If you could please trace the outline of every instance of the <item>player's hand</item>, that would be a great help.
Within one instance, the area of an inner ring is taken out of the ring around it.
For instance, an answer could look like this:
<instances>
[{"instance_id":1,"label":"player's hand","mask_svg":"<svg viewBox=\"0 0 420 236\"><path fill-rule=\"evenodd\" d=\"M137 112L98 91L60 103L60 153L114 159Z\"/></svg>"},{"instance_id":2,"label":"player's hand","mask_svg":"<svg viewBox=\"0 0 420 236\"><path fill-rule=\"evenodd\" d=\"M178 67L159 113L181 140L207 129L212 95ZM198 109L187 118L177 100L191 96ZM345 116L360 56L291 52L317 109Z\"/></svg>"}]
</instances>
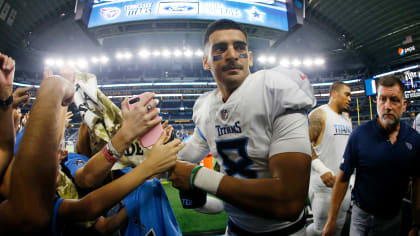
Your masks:
<instances>
[{"instance_id":1,"label":"player's hand","mask_svg":"<svg viewBox=\"0 0 420 236\"><path fill-rule=\"evenodd\" d=\"M17 108L19 105L19 104L23 103L22 107L28 106L30 99L29 91L34 90L34 87L32 86L30 87L23 88L21 87L16 89L13 93L13 108Z\"/></svg>"},{"instance_id":2,"label":"player's hand","mask_svg":"<svg viewBox=\"0 0 420 236\"><path fill-rule=\"evenodd\" d=\"M154 94L152 93L147 93L145 97L135 104L130 110L128 107L128 97L123 101L121 109L123 118L123 124L121 130L128 136L127 139L133 140L137 137L142 136L148 132L149 130L162 121L162 117L158 116L160 109L156 107L158 103L158 100L152 100L149 104L154 108L148 111L146 107L148 101L153 98Z\"/></svg>"},{"instance_id":3,"label":"player's hand","mask_svg":"<svg viewBox=\"0 0 420 236\"><path fill-rule=\"evenodd\" d=\"M190 190L191 186L190 185L190 176L192 171L196 165L188 162L182 161L177 161L169 176L169 180L172 181L172 186L182 191L185 191Z\"/></svg>"},{"instance_id":4,"label":"player's hand","mask_svg":"<svg viewBox=\"0 0 420 236\"><path fill-rule=\"evenodd\" d=\"M336 222L334 221L328 220L322 232L322 236L334 236L336 235L337 227Z\"/></svg>"},{"instance_id":5,"label":"player's hand","mask_svg":"<svg viewBox=\"0 0 420 236\"><path fill-rule=\"evenodd\" d=\"M6 100L12 93L13 84L15 69L15 61L11 58L4 54L0 53L0 99L2 100Z\"/></svg>"},{"instance_id":6,"label":"player's hand","mask_svg":"<svg viewBox=\"0 0 420 236\"><path fill-rule=\"evenodd\" d=\"M336 180L336 176L333 175L332 172L328 172L324 174L320 176L320 177L323 182L327 187L331 187L332 188Z\"/></svg>"},{"instance_id":7,"label":"player's hand","mask_svg":"<svg viewBox=\"0 0 420 236\"><path fill-rule=\"evenodd\" d=\"M186 145L179 140L180 139L176 139L166 144L164 144L168 139L168 137L164 131L161 136L158 140L152 147L148 154L146 159L143 163L149 167L152 171L152 175L164 172L168 170L174 166L176 162L177 156L176 154Z\"/></svg>"}]
</instances>

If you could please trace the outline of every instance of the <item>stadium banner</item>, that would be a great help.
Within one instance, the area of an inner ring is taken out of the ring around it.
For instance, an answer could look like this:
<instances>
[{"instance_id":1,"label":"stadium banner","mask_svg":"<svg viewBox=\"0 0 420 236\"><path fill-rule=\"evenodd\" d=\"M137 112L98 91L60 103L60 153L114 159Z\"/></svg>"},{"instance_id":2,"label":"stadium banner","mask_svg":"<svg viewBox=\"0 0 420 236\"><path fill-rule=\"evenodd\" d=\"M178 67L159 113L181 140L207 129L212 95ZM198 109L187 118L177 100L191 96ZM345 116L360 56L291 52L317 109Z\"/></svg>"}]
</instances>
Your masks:
<instances>
[{"instance_id":1,"label":"stadium banner","mask_svg":"<svg viewBox=\"0 0 420 236\"><path fill-rule=\"evenodd\" d=\"M285 0L177 0L179 1L170 0L94 0L88 26L90 28L119 23L149 20L171 19L214 20L225 18L233 20L238 22L286 31L289 31L288 12L288 8ZM296 19L296 15L294 10L289 10L289 17Z\"/></svg>"}]
</instances>

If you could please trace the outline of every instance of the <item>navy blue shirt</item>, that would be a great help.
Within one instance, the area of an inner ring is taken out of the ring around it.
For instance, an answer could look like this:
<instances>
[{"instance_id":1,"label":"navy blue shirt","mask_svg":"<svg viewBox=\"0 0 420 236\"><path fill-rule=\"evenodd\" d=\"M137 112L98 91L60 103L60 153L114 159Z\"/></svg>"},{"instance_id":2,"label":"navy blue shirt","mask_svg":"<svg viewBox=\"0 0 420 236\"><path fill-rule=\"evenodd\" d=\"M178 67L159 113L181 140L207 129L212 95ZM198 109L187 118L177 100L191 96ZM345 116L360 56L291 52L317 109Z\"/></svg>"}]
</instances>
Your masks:
<instances>
[{"instance_id":1,"label":"navy blue shirt","mask_svg":"<svg viewBox=\"0 0 420 236\"><path fill-rule=\"evenodd\" d=\"M343 162L340 167L346 176L350 176L356 168L356 179L353 194L355 200L363 210L380 217L389 218L393 217L398 213L401 206L402 199L407 191L410 176L415 177L419 177L420 173L420 135L413 129L404 123L400 121L400 128L397 140L393 145L389 140L388 136L376 119L368 122L358 127L350 136L345 150Z\"/></svg>"}]
</instances>

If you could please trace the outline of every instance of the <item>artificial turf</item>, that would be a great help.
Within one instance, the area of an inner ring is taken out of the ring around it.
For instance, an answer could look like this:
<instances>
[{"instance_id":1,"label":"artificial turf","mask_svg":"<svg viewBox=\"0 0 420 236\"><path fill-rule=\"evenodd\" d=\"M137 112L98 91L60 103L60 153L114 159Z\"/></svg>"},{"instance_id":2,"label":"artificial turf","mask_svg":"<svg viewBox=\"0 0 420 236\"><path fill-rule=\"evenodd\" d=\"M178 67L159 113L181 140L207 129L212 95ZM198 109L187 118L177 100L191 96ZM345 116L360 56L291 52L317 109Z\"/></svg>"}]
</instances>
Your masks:
<instances>
[{"instance_id":1,"label":"artificial turf","mask_svg":"<svg viewBox=\"0 0 420 236\"><path fill-rule=\"evenodd\" d=\"M194 235L194 233L213 232L224 232L226 227L228 217L224 211L221 213L212 215L208 214L199 213L194 210L190 209L183 209L179 196L179 191L173 187L170 183L162 181L165 190L167 194L168 198L181 230L184 235Z\"/></svg>"}]
</instances>

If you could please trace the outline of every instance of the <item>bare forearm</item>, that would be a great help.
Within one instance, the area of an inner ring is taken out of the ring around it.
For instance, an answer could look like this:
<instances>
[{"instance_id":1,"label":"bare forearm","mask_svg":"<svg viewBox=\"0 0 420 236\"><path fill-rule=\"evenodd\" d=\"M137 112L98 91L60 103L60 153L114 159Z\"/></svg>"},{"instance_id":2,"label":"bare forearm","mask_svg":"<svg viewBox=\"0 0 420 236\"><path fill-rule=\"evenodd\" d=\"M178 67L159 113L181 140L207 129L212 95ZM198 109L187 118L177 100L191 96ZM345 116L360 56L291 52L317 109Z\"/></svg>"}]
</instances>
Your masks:
<instances>
[{"instance_id":1,"label":"bare forearm","mask_svg":"<svg viewBox=\"0 0 420 236\"><path fill-rule=\"evenodd\" d=\"M330 206L330 210L328 216L329 220L331 220L335 221L340 207L343 200L346 194L348 188L349 182L348 178L345 177L342 171L340 171L338 175L337 179L334 185L331 200Z\"/></svg>"},{"instance_id":2,"label":"bare forearm","mask_svg":"<svg viewBox=\"0 0 420 236\"><path fill-rule=\"evenodd\" d=\"M77 185L83 188L91 188L99 186L103 184L103 182L112 168L113 164L106 159L103 152L103 149L93 156L86 164L86 165L78 170L75 175L75 180ZM120 153L127 149L133 140L125 135L123 130L120 129L112 139L112 144Z\"/></svg>"},{"instance_id":3,"label":"bare forearm","mask_svg":"<svg viewBox=\"0 0 420 236\"><path fill-rule=\"evenodd\" d=\"M149 167L142 164L138 166L128 173L114 181L90 193L73 205L67 205L60 206L59 213L60 217L70 221L77 221L92 220L99 216L121 200L146 180L152 173Z\"/></svg>"},{"instance_id":4,"label":"bare forearm","mask_svg":"<svg viewBox=\"0 0 420 236\"><path fill-rule=\"evenodd\" d=\"M12 111L12 107L10 104L9 107L5 109L4 108L0 108L0 145L0 181L1 181L6 170L13 156L14 140L15 139L13 121Z\"/></svg>"},{"instance_id":5,"label":"bare forearm","mask_svg":"<svg viewBox=\"0 0 420 236\"><path fill-rule=\"evenodd\" d=\"M225 176L220 184L216 195L225 201L242 209L264 217L277 218L284 220L292 220L299 216L305 204L307 195L307 188L293 186L280 179L239 179L227 176Z\"/></svg>"},{"instance_id":6,"label":"bare forearm","mask_svg":"<svg viewBox=\"0 0 420 236\"><path fill-rule=\"evenodd\" d=\"M106 235L111 234L118 230L128 218L126 208L123 208L115 215L107 218L101 217L95 225L95 229L102 234Z\"/></svg>"},{"instance_id":7,"label":"bare forearm","mask_svg":"<svg viewBox=\"0 0 420 236\"><path fill-rule=\"evenodd\" d=\"M55 82L53 78L44 80L38 93L37 99L33 107L29 121L21 142L21 147L18 151L12 172L11 187L11 196L10 201L18 204L22 204L20 209L24 212L48 211L50 215L49 210L52 204L55 188L55 180L58 140L58 121L61 104L64 94L64 88L59 84L60 80ZM27 193L31 193L30 197Z\"/></svg>"}]
</instances>

